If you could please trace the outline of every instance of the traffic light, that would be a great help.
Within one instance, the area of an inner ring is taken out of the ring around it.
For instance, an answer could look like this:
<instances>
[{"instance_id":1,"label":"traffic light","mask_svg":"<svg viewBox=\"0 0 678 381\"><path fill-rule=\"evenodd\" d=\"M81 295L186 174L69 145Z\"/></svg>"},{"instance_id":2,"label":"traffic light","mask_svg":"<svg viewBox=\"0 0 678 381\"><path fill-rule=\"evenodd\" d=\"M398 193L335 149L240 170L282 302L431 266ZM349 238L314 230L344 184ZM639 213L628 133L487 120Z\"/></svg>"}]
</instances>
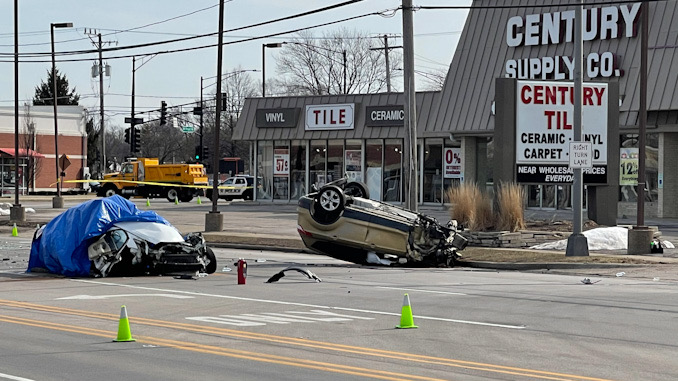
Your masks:
<instances>
[{"instance_id":1,"label":"traffic light","mask_svg":"<svg viewBox=\"0 0 678 381\"><path fill-rule=\"evenodd\" d=\"M132 150L135 154L136 153L141 151L141 129L139 128L134 127L134 137Z\"/></svg>"},{"instance_id":2,"label":"traffic light","mask_svg":"<svg viewBox=\"0 0 678 381\"><path fill-rule=\"evenodd\" d=\"M160 123L161 125L165 125L167 120L167 105L165 101L161 101L161 110Z\"/></svg>"},{"instance_id":3,"label":"traffic light","mask_svg":"<svg viewBox=\"0 0 678 381\"><path fill-rule=\"evenodd\" d=\"M209 158L209 148L208 146L204 146L203 149L203 153L202 157L203 161L207 161Z\"/></svg>"},{"instance_id":4,"label":"traffic light","mask_svg":"<svg viewBox=\"0 0 678 381\"><path fill-rule=\"evenodd\" d=\"M202 146L198 145L196 146L195 147L195 158L198 162L201 158L201 147Z\"/></svg>"},{"instance_id":5,"label":"traffic light","mask_svg":"<svg viewBox=\"0 0 678 381\"><path fill-rule=\"evenodd\" d=\"M130 128L126 128L124 132L124 139L125 143L131 144L130 135Z\"/></svg>"}]
</instances>

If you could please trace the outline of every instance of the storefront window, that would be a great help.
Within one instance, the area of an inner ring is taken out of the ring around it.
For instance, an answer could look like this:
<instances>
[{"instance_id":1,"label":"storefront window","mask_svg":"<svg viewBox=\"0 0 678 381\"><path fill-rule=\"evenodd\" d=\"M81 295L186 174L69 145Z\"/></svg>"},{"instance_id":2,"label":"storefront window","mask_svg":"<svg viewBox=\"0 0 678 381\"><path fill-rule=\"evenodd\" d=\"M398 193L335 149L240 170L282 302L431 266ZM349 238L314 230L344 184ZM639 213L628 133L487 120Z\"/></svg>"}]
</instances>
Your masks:
<instances>
[{"instance_id":1,"label":"storefront window","mask_svg":"<svg viewBox=\"0 0 678 381\"><path fill-rule=\"evenodd\" d=\"M385 141L384 152L384 173L383 186L384 194L383 201L393 201L397 202L401 201L402 187L401 179L402 167L402 140L398 139L388 139Z\"/></svg>"},{"instance_id":2,"label":"storefront window","mask_svg":"<svg viewBox=\"0 0 678 381\"><path fill-rule=\"evenodd\" d=\"M344 173L343 170L344 144L343 140L329 140L328 144L327 165L327 176L326 181L329 182L336 180L342 177Z\"/></svg>"},{"instance_id":3,"label":"storefront window","mask_svg":"<svg viewBox=\"0 0 678 381\"><path fill-rule=\"evenodd\" d=\"M290 166L289 168L290 157L289 142L285 141L275 142L273 154L273 199L288 200L289 198L289 186Z\"/></svg>"},{"instance_id":4,"label":"storefront window","mask_svg":"<svg viewBox=\"0 0 678 381\"><path fill-rule=\"evenodd\" d=\"M346 142L344 160L345 166L344 170L346 175L350 180L355 181L364 182L363 169L363 160L362 149L360 140L347 140Z\"/></svg>"},{"instance_id":5,"label":"storefront window","mask_svg":"<svg viewBox=\"0 0 678 381\"><path fill-rule=\"evenodd\" d=\"M258 190L257 195L257 199L262 200L269 200L272 198L273 168L273 143L270 141L259 141L258 144L257 167L257 182L256 187Z\"/></svg>"},{"instance_id":6,"label":"storefront window","mask_svg":"<svg viewBox=\"0 0 678 381\"><path fill-rule=\"evenodd\" d=\"M439 203L443 202L442 191L442 177L443 179L442 168L443 158L442 154L443 143L442 139L426 139L424 148L423 165L423 184L422 193L424 202L430 202Z\"/></svg>"},{"instance_id":7,"label":"storefront window","mask_svg":"<svg viewBox=\"0 0 678 381\"><path fill-rule=\"evenodd\" d=\"M310 177L309 181L318 189L327 183L326 176L326 154L327 148L325 140L312 140L309 158L309 169Z\"/></svg>"},{"instance_id":8,"label":"storefront window","mask_svg":"<svg viewBox=\"0 0 678 381\"><path fill-rule=\"evenodd\" d=\"M367 140L365 148L366 152L366 157L365 161L366 167L366 177L365 182L368 188L370 194L370 198L374 200L382 200L382 176L383 148L381 139L372 139Z\"/></svg>"},{"instance_id":9,"label":"storefront window","mask_svg":"<svg viewBox=\"0 0 678 381\"><path fill-rule=\"evenodd\" d=\"M291 145L290 165L291 173L291 199L298 199L303 195L307 193L306 188L306 154L307 152L306 141L294 140Z\"/></svg>"}]
</instances>

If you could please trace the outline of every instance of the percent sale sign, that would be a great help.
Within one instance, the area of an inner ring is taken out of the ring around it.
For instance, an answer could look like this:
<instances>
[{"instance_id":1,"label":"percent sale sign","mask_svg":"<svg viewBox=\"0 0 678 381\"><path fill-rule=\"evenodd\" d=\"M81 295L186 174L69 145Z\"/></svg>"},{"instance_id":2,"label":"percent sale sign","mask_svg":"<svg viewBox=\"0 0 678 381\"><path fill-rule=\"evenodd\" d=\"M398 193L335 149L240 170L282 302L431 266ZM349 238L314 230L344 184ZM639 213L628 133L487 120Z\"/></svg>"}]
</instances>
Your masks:
<instances>
[{"instance_id":1,"label":"percent sale sign","mask_svg":"<svg viewBox=\"0 0 678 381\"><path fill-rule=\"evenodd\" d=\"M516 116L516 151L517 181L525 183L571 183L573 179L573 169L570 165L570 143L574 142L573 122L574 118L574 87L572 83L567 82L517 81ZM608 88L606 83L585 83L582 87L582 141L590 143L592 156L592 167L583 169L584 183L601 184L607 182L608 108Z\"/></svg>"}]
</instances>

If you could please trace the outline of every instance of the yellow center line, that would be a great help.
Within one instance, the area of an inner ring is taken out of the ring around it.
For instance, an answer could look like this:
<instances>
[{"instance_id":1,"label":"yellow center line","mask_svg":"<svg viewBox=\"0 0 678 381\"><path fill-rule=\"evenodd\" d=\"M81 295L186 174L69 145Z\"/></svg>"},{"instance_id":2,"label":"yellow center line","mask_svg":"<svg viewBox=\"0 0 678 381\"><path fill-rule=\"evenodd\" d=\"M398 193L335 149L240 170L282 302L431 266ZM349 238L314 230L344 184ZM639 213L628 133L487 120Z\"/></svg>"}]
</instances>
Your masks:
<instances>
[{"instance_id":1,"label":"yellow center line","mask_svg":"<svg viewBox=\"0 0 678 381\"><path fill-rule=\"evenodd\" d=\"M165 328L178 329L188 331L213 335L218 334L235 338L263 341L277 343L356 354L429 364L477 370L488 372L516 375L549 380L574 380L597 381L609 381L611 380L569 374L536 370L476 362L444 358L370 348L324 342L298 338L243 331L217 327L205 327L192 324L158 320L137 317L128 319L133 323ZM0 300L0 305L73 315L110 320L117 320L119 315L78 310L6 300Z\"/></svg>"},{"instance_id":2,"label":"yellow center line","mask_svg":"<svg viewBox=\"0 0 678 381\"><path fill-rule=\"evenodd\" d=\"M409 380L442 381L442 379L385 371L364 368L295 358L248 351L236 350L215 346L157 338L148 336L137 336L135 340L140 343L163 346L200 353L231 357L249 360L318 370L387 380ZM10 323L61 331L101 337L114 337L116 332L95 329L79 326L66 325L24 318L19 318L0 314L0 321Z\"/></svg>"}]
</instances>

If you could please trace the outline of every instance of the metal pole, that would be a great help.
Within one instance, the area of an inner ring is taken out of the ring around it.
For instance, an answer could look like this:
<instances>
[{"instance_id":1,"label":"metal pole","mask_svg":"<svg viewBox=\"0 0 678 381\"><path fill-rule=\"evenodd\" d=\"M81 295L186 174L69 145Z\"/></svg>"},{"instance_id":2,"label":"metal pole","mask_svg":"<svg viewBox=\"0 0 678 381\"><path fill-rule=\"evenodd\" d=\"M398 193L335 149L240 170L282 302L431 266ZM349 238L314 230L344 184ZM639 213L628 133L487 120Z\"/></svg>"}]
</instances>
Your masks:
<instances>
[{"instance_id":1,"label":"metal pole","mask_svg":"<svg viewBox=\"0 0 678 381\"><path fill-rule=\"evenodd\" d=\"M57 100L58 102L57 89L57 77L55 61L54 34L54 24L50 24L51 40L51 48L52 70L53 79L52 83L53 87L53 106L54 128L55 150L55 166L57 182L57 197L60 198L61 196L61 188L59 180L60 179L59 164L58 133Z\"/></svg>"},{"instance_id":2,"label":"metal pole","mask_svg":"<svg viewBox=\"0 0 678 381\"><path fill-rule=\"evenodd\" d=\"M130 139L130 155L135 157L135 153L133 150L135 143L135 84L135 56L133 56L132 71L132 78L131 101L131 106Z\"/></svg>"},{"instance_id":3,"label":"metal pole","mask_svg":"<svg viewBox=\"0 0 678 381\"><path fill-rule=\"evenodd\" d=\"M418 206L417 201L417 169L416 146L417 142L416 123L416 96L415 91L414 68L413 17L412 0L403 0L402 4L403 14L404 77L405 119L406 136L404 140L403 171L404 172L402 178L408 178L404 183L405 203L405 207L413 211L417 211Z\"/></svg>"},{"instance_id":4,"label":"metal pole","mask_svg":"<svg viewBox=\"0 0 678 381\"><path fill-rule=\"evenodd\" d=\"M217 80L216 87L217 98L213 146L212 153L213 187L213 195L218 195L218 191L219 157L220 156L219 147L220 123L222 107L221 93L222 87L222 66L223 48L224 0L220 0L219 13L219 26L218 41L217 64ZM212 208L212 213L218 213L217 206L218 197L213 197Z\"/></svg>"},{"instance_id":5,"label":"metal pole","mask_svg":"<svg viewBox=\"0 0 678 381\"><path fill-rule=\"evenodd\" d=\"M387 92L391 92L390 70L389 58L388 36L384 34L385 54L386 74L387 88Z\"/></svg>"},{"instance_id":6,"label":"metal pole","mask_svg":"<svg viewBox=\"0 0 678 381\"><path fill-rule=\"evenodd\" d=\"M645 157L646 153L646 134L647 112L647 61L648 39L648 17L649 9L648 2L642 2L641 7L641 46L640 69L640 74L639 121L639 137L638 141L639 149L639 165L637 191L637 227L644 226L644 202L646 183Z\"/></svg>"},{"instance_id":7,"label":"metal pole","mask_svg":"<svg viewBox=\"0 0 678 381\"><path fill-rule=\"evenodd\" d=\"M99 32L98 36L99 58L99 74L100 82L99 80L100 100L100 130L102 138L102 161L104 164L104 172L105 174L106 152L105 127L104 124L104 94L103 73L102 48L102 44L101 35Z\"/></svg>"},{"instance_id":8,"label":"metal pole","mask_svg":"<svg viewBox=\"0 0 678 381\"><path fill-rule=\"evenodd\" d=\"M15 207L20 207L19 200L19 178L18 174L19 154L19 99L18 82L19 78L18 71L19 73L18 56L18 0L14 0L14 81L15 85L14 92L15 105L14 109L15 117L15 137L14 141L15 149Z\"/></svg>"},{"instance_id":9,"label":"metal pole","mask_svg":"<svg viewBox=\"0 0 678 381\"><path fill-rule=\"evenodd\" d=\"M343 50L342 54L343 56L343 83L344 81L343 92L345 94L347 94L347 54L346 50Z\"/></svg>"},{"instance_id":10,"label":"metal pole","mask_svg":"<svg viewBox=\"0 0 678 381\"><path fill-rule=\"evenodd\" d=\"M583 8L581 5L576 7L575 14L574 61L574 80L573 89L574 93L573 142L580 142L582 139L582 80L583 62L582 17ZM573 215L573 234L568 238L566 250L566 256L589 256L587 238L582 233L583 186L583 176L581 168L574 168L574 175L572 188L573 192L573 199L572 203Z\"/></svg>"},{"instance_id":11,"label":"metal pole","mask_svg":"<svg viewBox=\"0 0 678 381\"><path fill-rule=\"evenodd\" d=\"M201 110L200 117L200 135L199 140L200 138L199 147L200 161L204 163L204 159L203 136L203 116L204 112L203 97L203 78L201 75L200 82L200 106Z\"/></svg>"},{"instance_id":12,"label":"metal pole","mask_svg":"<svg viewBox=\"0 0 678 381\"><path fill-rule=\"evenodd\" d=\"M265 49L266 45L264 44L262 44L262 97L265 97L265 77L266 79L265 72Z\"/></svg>"}]
</instances>

